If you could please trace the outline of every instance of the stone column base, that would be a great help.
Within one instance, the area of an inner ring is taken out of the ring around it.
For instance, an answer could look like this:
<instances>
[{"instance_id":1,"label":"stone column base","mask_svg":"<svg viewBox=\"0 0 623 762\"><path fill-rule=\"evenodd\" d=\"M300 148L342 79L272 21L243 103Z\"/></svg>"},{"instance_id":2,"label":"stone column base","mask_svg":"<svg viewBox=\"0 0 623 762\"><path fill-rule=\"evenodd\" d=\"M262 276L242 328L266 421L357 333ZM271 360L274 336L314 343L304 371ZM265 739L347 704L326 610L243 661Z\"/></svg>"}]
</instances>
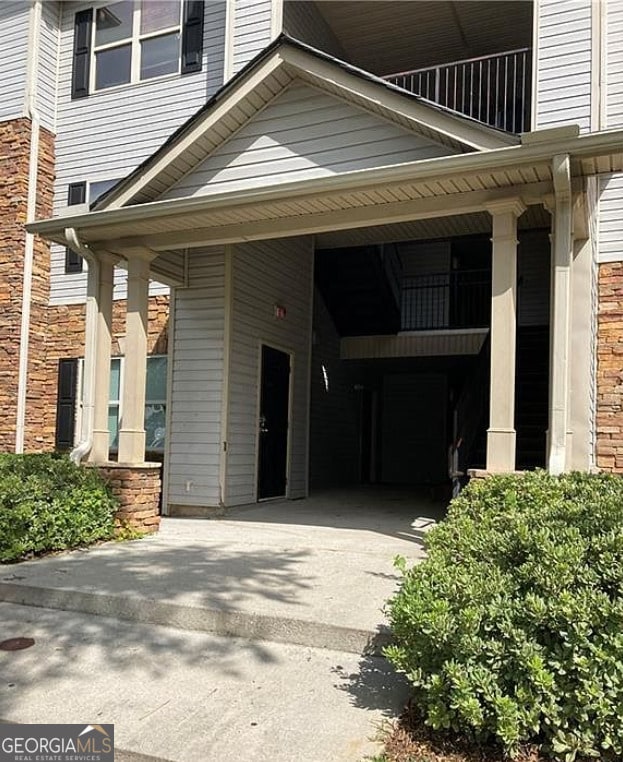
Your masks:
<instances>
[{"instance_id":1,"label":"stone column base","mask_svg":"<svg viewBox=\"0 0 623 762\"><path fill-rule=\"evenodd\" d=\"M158 531L160 523L160 498L161 492L160 463L130 464L111 462L100 464L93 464L102 475L110 487L114 495L120 501L120 506L115 516L116 531L126 528L143 533L152 533Z\"/></svg>"}]
</instances>

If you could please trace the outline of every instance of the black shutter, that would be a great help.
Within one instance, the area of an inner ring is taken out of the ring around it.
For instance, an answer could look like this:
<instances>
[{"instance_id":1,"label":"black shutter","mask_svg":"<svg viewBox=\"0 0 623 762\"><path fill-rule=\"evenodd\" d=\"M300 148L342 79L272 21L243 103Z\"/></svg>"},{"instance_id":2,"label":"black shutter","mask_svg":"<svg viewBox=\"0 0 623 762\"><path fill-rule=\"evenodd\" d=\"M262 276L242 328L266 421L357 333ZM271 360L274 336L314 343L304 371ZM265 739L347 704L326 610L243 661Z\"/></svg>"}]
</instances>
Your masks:
<instances>
[{"instance_id":1,"label":"black shutter","mask_svg":"<svg viewBox=\"0 0 623 762\"><path fill-rule=\"evenodd\" d=\"M70 183L68 190L68 206L86 203L86 182ZM83 260L81 256L67 247L65 254L65 273L81 273L83 270Z\"/></svg>"},{"instance_id":2,"label":"black shutter","mask_svg":"<svg viewBox=\"0 0 623 762\"><path fill-rule=\"evenodd\" d=\"M55 444L57 450L62 451L72 449L74 444L74 433L77 387L77 381L78 359L60 359L58 369L58 388Z\"/></svg>"},{"instance_id":3,"label":"black shutter","mask_svg":"<svg viewBox=\"0 0 623 762\"><path fill-rule=\"evenodd\" d=\"M72 99L89 96L89 82L91 47L91 31L94 11L90 8L75 14L72 83Z\"/></svg>"},{"instance_id":4,"label":"black shutter","mask_svg":"<svg viewBox=\"0 0 623 762\"><path fill-rule=\"evenodd\" d=\"M184 18L182 36L182 54L181 73L183 74L200 71L202 69L203 47L204 13L204 0L185 0L184 5Z\"/></svg>"}]
</instances>

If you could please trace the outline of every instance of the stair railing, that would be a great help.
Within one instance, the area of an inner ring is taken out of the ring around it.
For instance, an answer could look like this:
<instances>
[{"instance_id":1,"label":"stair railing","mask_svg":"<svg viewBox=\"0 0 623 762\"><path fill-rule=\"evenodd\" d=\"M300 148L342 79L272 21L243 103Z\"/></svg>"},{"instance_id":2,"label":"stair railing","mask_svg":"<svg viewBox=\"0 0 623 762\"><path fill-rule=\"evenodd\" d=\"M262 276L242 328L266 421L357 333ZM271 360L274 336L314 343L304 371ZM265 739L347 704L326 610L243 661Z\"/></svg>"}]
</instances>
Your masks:
<instances>
[{"instance_id":1,"label":"stair railing","mask_svg":"<svg viewBox=\"0 0 623 762\"><path fill-rule=\"evenodd\" d=\"M383 267L386 278L398 309L401 307L401 287L403 276L403 271L402 262L396 246L393 244L381 244L379 247L379 254Z\"/></svg>"}]
</instances>

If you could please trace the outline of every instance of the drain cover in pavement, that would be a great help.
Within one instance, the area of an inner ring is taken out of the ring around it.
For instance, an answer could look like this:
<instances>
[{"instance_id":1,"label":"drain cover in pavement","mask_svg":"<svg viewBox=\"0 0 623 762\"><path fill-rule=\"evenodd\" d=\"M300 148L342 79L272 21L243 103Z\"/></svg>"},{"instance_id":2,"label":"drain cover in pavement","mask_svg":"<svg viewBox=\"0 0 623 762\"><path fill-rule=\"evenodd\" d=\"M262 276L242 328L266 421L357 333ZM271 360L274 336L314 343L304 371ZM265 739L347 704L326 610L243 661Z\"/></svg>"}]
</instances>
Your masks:
<instances>
[{"instance_id":1,"label":"drain cover in pavement","mask_svg":"<svg viewBox=\"0 0 623 762\"><path fill-rule=\"evenodd\" d=\"M31 638L18 637L5 640L0 643L0 650L7 651L16 651L28 648L35 644L35 640Z\"/></svg>"}]
</instances>

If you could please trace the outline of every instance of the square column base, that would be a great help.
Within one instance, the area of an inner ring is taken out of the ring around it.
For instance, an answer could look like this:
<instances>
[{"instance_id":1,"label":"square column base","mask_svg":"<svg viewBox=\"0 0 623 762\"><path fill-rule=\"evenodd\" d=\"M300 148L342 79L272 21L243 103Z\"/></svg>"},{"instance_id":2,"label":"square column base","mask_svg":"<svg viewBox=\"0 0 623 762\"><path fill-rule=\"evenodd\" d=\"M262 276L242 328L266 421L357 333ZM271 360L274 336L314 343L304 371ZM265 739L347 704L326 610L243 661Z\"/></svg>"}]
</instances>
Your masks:
<instances>
[{"instance_id":1,"label":"square column base","mask_svg":"<svg viewBox=\"0 0 623 762\"><path fill-rule=\"evenodd\" d=\"M515 471L516 453L516 432L514 428L510 429L490 428L487 432L487 460L486 471L489 473L511 473Z\"/></svg>"},{"instance_id":2,"label":"square column base","mask_svg":"<svg viewBox=\"0 0 623 762\"><path fill-rule=\"evenodd\" d=\"M144 429L133 429L121 428L119 432L118 457L120 462L139 464L144 461L145 451L146 435Z\"/></svg>"}]
</instances>

